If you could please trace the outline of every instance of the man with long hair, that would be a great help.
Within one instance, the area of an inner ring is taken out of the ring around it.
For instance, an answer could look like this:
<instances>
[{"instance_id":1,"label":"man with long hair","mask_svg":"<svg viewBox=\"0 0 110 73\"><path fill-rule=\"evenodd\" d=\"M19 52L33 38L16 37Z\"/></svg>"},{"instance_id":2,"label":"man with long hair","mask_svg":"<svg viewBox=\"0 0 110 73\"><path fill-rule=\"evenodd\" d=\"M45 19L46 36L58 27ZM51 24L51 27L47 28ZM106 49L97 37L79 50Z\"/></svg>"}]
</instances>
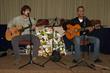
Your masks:
<instances>
[{"instance_id":1,"label":"man with long hair","mask_svg":"<svg viewBox=\"0 0 110 73\"><path fill-rule=\"evenodd\" d=\"M31 14L31 9L28 5L24 5L21 9L21 15L16 17L8 23L8 29L6 30L11 30L11 28L16 27L18 29L22 29L29 26L30 25L29 16L30 12ZM12 46L14 51L15 57L17 62L19 63L19 56L20 58L19 51L20 53L19 42L21 40L25 40L23 39L30 41L30 28L28 28L24 30L21 34L21 35L16 36L12 38L11 43L12 41ZM33 45L33 50L32 48L33 52L33 57L36 57L38 50L38 49L40 45L40 41L38 37L33 34L31 34L32 41L31 39L31 41ZM32 18L30 16L30 19L32 23L32 30L34 30L36 26L35 27L36 21Z\"/></svg>"}]
</instances>

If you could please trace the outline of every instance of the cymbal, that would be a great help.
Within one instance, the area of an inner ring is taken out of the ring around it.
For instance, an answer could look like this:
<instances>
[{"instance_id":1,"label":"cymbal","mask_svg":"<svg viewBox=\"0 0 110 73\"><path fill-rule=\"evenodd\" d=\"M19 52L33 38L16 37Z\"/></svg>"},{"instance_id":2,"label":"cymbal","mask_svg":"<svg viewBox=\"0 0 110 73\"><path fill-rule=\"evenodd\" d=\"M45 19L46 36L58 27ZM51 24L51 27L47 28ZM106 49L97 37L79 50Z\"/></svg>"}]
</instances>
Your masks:
<instances>
[{"instance_id":1,"label":"cymbal","mask_svg":"<svg viewBox=\"0 0 110 73\"><path fill-rule=\"evenodd\" d=\"M54 25L56 26L49 25L45 25L45 27L60 27L62 25Z\"/></svg>"}]
</instances>

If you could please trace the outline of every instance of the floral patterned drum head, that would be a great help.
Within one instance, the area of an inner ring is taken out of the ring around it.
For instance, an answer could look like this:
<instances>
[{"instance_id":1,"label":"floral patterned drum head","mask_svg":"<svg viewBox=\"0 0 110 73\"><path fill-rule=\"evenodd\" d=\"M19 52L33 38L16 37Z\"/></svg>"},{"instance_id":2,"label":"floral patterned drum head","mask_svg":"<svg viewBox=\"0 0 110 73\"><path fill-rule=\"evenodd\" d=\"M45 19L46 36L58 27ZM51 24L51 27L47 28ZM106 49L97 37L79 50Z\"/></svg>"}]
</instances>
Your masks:
<instances>
[{"instance_id":1,"label":"floral patterned drum head","mask_svg":"<svg viewBox=\"0 0 110 73\"><path fill-rule=\"evenodd\" d=\"M38 52L38 56L41 56L46 57L51 55L53 50L60 50L60 53L66 55L65 47L64 43L62 39L62 35L58 34L60 33L56 31L53 32L52 28L51 27L47 27L43 29L38 31L37 29L36 32L36 36L38 36L40 40L41 44L40 48Z\"/></svg>"}]
</instances>

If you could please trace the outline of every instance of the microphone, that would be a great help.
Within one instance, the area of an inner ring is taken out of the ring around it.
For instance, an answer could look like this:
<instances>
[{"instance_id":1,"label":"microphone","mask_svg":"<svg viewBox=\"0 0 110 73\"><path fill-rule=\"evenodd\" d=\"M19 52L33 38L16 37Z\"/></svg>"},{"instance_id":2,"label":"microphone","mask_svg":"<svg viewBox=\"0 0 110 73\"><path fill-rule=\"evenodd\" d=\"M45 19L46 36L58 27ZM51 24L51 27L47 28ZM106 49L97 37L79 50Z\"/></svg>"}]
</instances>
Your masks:
<instances>
[{"instance_id":1,"label":"microphone","mask_svg":"<svg viewBox=\"0 0 110 73\"><path fill-rule=\"evenodd\" d=\"M54 22L52 26L54 27L56 23L57 19L57 16L54 20Z\"/></svg>"},{"instance_id":2,"label":"microphone","mask_svg":"<svg viewBox=\"0 0 110 73\"><path fill-rule=\"evenodd\" d=\"M32 18L35 20L36 22L36 18Z\"/></svg>"},{"instance_id":3,"label":"microphone","mask_svg":"<svg viewBox=\"0 0 110 73\"><path fill-rule=\"evenodd\" d=\"M26 13L28 14L28 17L30 17L30 13Z\"/></svg>"},{"instance_id":4,"label":"microphone","mask_svg":"<svg viewBox=\"0 0 110 73\"><path fill-rule=\"evenodd\" d=\"M85 15L83 18L83 22L84 22L83 26L86 27L87 23L86 25L86 21L87 17Z\"/></svg>"},{"instance_id":5,"label":"microphone","mask_svg":"<svg viewBox=\"0 0 110 73\"><path fill-rule=\"evenodd\" d=\"M83 19L86 19L88 17L84 16Z\"/></svg>"},{"instance_id":6,"label":"microphone","mask_svg":"<svg viewBox=\"0 0 110 73\"><path fill-rule=\"evenodd\" d=\"M56 16L55 21L57 21L57 17Z\"/></svg>"},{"instance_id":7,"label":"microphone","mask_svg":"<svg viewBox=\"0 0 110 73\"><path fill-rule=\"evenodd\" d=\"M57 16L55 19L55 22L58 26L59 24L59 22Z\"/></svg>"}]
</instances>

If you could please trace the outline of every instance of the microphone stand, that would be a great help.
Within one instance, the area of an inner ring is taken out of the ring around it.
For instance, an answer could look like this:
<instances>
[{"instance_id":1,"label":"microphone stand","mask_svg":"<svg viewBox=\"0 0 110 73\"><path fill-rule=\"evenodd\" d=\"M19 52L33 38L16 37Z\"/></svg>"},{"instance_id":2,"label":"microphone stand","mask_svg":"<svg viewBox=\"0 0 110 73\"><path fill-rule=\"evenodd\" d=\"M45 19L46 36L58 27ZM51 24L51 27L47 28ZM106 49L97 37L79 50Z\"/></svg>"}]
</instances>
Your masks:
<instances>
[{"instance_id":1,"label":"microphone stand","mask_svg":"<svg viewBox=\"0 0 110 73\"><path fill-rule=\"evenodd\" d=\"M25 64L19 67L19 69L20 69L30 64L34 64L40 66L42 66L40 64L36 63L33 61L33 58L32 53L33 55L32 51L33 47L32 49L32 43L31 45L32 39L32 24L29 13L28 12L28 16L30 24L29 26L30 26L29 32L30 30L30 41L29 39L30 43L29 46L30 44L30 51L29 55L30 53L29 57L30 55L29 61Z\"/></svg>"}]
</instances>

